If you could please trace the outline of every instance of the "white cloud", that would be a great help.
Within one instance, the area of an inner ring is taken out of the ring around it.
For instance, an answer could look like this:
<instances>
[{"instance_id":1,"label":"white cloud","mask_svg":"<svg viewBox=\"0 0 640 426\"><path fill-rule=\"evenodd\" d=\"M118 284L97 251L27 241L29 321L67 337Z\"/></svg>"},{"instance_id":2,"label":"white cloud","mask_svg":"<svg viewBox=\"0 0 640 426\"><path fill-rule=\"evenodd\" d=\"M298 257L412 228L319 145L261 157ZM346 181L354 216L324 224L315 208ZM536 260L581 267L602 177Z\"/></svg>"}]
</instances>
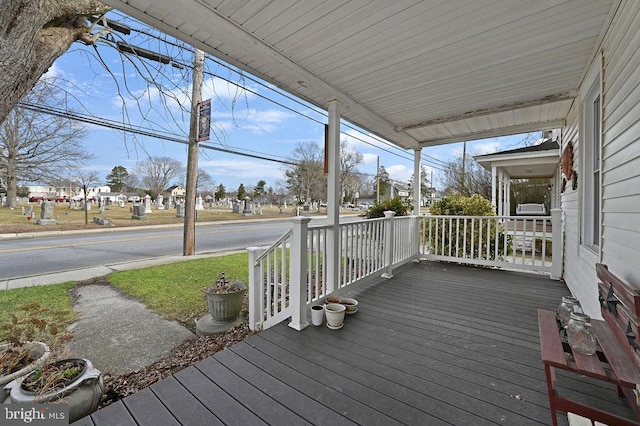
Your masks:
<instances>
[{"instance_id":1,"label":"white cloud","mask_svg":"<svg viewBox=\"0 0 640 426\"><path fill-rule=\"evenodd\" d=\"M363 153L362 156L362 162L361 164L365 166L368 165L376 165L379 157L377 154L369 153Z\"/></svg>"},{"instance_id":2,"label":"white cloud","mask_svg":"<svg viewBox=\"0 0 640 426\"><path fill-rule=\"evenodd\" d=\"M64 76L64 71L54 62L49 68L41 77L41 79L53 79Z\"/></svg>"},{"instance_id":3,"label":"white cloud","mask_svg":"<svg viewBox=\"0 0 640 426\"><path fill-rule=\"evenodd\" d=\"M259 161L254 161L246 159L242 160L223 160L214 159L207 161L200 161L198 166L208 171L213 176L217 183L222 183L226 185L225 178L233 177L233 179L242 182L247 187L255 184L259 180L263 179L270 185L274 186L276 181L281 179L283 174L281 164L273 162ZM237 188L226 188L229 190L234 190Z\"/></svg>"},{"instance_id":4,"label":"white cloud","mask_svg":"<svg viewBox=\"0 0 640 426\"><path fill-rule=\"evenodd\" d=\"M410 180L413 174L413 170L406 166L401 164L397 164L385 168L389 176L392 180L406 183Z\"/></svg>"},{"instance_id":5,"label":"white cloud","mask_svg":"<svg viewBox=\"0 0 640 426\"><path fill-rule=\"evenodd\" d=\"M346 140L349 145L356 148L356 149L364 147L371 149L373 147L383 148L388 149L390 146L382 142L378 139L368 134L365 134L359 131L351 129L341 136L341 140Z\"/></svg>"}]
</instances>

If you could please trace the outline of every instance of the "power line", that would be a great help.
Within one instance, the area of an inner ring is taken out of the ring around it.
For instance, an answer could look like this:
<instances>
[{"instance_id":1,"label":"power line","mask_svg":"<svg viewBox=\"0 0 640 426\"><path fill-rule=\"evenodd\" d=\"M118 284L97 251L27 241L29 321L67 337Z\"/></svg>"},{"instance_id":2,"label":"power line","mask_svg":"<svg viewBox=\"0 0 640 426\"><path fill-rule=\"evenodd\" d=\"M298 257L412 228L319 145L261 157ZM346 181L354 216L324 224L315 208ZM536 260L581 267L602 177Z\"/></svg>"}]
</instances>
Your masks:
<instances>
[{"instance_id":1,"label":"power line","mask_svg":"<svg viewBox=\"0 0 640 426\"><path fill-rule=\"evenodd\" d=\"M314 106L292 96L285 92L276 89L255 78L252 77L211 55L207 54L207 59L216 64L223 67L245 79L249 80L293 102L311 110L325 117L329 116L326 112ZM227 78L215 73L208 71L204 71L207 75L221 79L239 88L259 97L275 104L285 109L319 124L325 124L324 122L313 118L284 104L237 83ZM343 134L375 148L409 161L413 160L403 149L380 138L375 135L367 134L365 135L401 152L403 155L375 145L364 139L344 132L340 132ZM190 46L173 42L169 40L165 37L161 37L149 31L141 29L131 28L131 30L163 42L167 44L184 50L191 51ZM446 164L440 160L424 153L423 155L432 159L424 159L428 166L442 171L443 169L439 167L439 163ZM347 123L342 123L344 126L363 134L362 130ZM188 64L180 64L187 69L192 67ZM125 15L119 14L122 18L131 19Z\"/></svg>"},{"instance_id":2,"label":"power line","mask_svg":"<svg viewBox=\"0 0 640 426\"><path fill-rule=\"evenodd\" d=\"M20 102L19 106L32 111L53 115L99 126L155 138L184 144L188 144L188 141L177 137L155 133L144 129L126 125L110 120L102 118L100 119L71 112L59 110L49 107ZM262 160L291 165L297 165L297 163L289 161L276 159L254 154L245 153L229 149L222 148L200 143L199 146L203 148Z\"/></svg>"}]
</instances>

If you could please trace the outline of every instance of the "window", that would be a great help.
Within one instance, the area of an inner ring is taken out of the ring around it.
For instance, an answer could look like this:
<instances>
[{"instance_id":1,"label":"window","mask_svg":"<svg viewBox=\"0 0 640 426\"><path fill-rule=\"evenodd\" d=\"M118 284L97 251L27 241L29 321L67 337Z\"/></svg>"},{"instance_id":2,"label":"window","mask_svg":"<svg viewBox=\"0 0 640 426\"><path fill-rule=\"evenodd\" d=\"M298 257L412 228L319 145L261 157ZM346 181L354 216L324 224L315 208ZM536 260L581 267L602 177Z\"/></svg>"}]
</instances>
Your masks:
<instances>
[{"instance_id":1,"label":"window","mask_svg":"<svg viewBox=\"0 0 640 426\"><path fill-rule=\"evenodd\" d=\"M597 251L600 245L600 192L601 136L601 105L600 88L597 80L592 86L584 101L583 108L584 114L583 163L582 189L583 193L582 214L582 244Z\"/></svg>"}]
</instances>

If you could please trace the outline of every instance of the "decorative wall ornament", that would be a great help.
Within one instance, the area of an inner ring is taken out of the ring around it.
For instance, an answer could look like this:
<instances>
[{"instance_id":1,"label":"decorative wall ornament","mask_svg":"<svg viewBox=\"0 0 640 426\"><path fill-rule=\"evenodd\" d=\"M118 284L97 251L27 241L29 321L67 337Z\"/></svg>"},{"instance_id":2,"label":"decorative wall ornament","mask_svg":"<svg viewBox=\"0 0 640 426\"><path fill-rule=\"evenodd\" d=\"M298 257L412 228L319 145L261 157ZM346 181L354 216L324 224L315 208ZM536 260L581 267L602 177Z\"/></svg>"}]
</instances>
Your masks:
<instances>
[{"instance_id":1,"label":"decorative wall ornament","mask_svg":"<svg viewBox=\"0 0 640 426\"><path fill-rule=\"evenodd\" d=\"M577 189L578 181L577 183L578 178L577 173L573 168L573 143L569 141L562 154L561 161L561 170L564 176L562 188L561 192L564 192L567 181L571 181L573 190Z\"/></svg>"}]
</instances>

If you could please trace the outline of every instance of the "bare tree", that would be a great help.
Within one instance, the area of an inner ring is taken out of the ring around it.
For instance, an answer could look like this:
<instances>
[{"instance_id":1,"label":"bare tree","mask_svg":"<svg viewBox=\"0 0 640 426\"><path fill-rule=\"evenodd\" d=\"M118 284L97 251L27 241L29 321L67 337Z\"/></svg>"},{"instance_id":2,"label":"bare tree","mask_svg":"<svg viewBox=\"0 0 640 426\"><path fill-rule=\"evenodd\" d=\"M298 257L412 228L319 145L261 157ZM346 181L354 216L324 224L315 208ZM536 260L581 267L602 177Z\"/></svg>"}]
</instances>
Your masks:
<instances>
[{"instance_id":1,"label":"bare tree","mask_svg":"<svg viewBox=\"0 0 640 426\"><path fill-rule=\"evenodd\" d=\"M448 162L441 175L443 190L447 195L452 194L457 194L465 196L470 196L477 193L487 199L491 199L491 173L479 165L471 156L467 156L463 164L463 156L458 156L453 160Z\"/></svg>"},{"instance_id":2,"label":"bare tree","mask_svg":"<svg viewBox=\"0 0 640 426\"><path fill-rule=\"evenodd\" d=\"M340 164L340 193L346 198L350 200L354 197L355 193L361 190L363 186L363 180L358 171L358 165L362 162L363 156L354 149L349 147L345 141L341 141L340 156L339 162Z\"/></svg>"},{"instance_id":3,"label":"bare tree","mask_svg":"<svg viewBox=\"0 0 640 426\"><path fill-rule=\"evenodd\" d=\"M110 8L97 0L55 0L49 1L10 0L2 2L2 10L0 17L0 68L2 75L0 82L0 91L3 95L0 99L0 121L1 123L22 97L33 88L41 77L58 57L68 50L72 43L79 40L88 44L94 43L95 38L90 32L87 17L106 13Z\"/></svg>"},{"instance_id":4,"label":"bare tree","mask_svg":"<svg viewBox=\"0 0 640 426\"><path fill-rule=\"evenodd\" d=\"M163 192L169 185L172 181L180 176L184 173L184 167L182 162L168 157L164 157L154 156L147 159L136 164L136 168L137 174L141 176L141 184L152 193L154 197Z\"/></svg>"},{"instance_id":5,"label":"bare tree","mask_svg":"<svg viewBox=\"0 0 640 426\"><path fill-rule=\"evenodd\" d=\"M76 182L78 186L82 188L83 192L84 210L85 222L85 226L88 225L88 200L87 196L88 194L88 190L90 186L99 182L99 178L97 172L84 170L77 174L76 178Z\"/></svg>"},{"instance_id":6,"label":"bare tree","mask_svg":"<svg viewBox=\"0 0 640 426\"><path fill-rule=\"evenodd\" d=\"M326 179L323 173L323 153L319 146L314 142L299 142L294 150L290 161L295 162L294 166L288 166L285 170L287 188L298 197L299 201L311 202L313 200L321 200L326 190Z\"/></svg>"},{"instance_id":7,"label":"bare tree","mask_svg":"<svg viewBox=\"0 0 640 426\"><path fill-rule=\"evenodd\" d=\"M63 117L38 113L26 108L19 107L12 110L0 127L0 173L6 180L7 196L6 207L15 207L17 186L19 181L36 182L46 182L54 180L67 170L74 169L92 157L83 148L82 141L86 133L84 129L79 123ZM61 102L47 85L39 85L35 90L29 93L27 97L31 102L43 104Z\"/></svg>"},{"instance_id":8,"label":"bare tree","mask_svg":"<svg viewBox=\"0 0 640 426\"><path fill-rule=\"evenodd\" d=\"M198 192L202 192L213 193L214 188L215 184L215 180L211 176L205 169L198 168L197 180L196 185Z\"/></svg>"}]
</instances>

